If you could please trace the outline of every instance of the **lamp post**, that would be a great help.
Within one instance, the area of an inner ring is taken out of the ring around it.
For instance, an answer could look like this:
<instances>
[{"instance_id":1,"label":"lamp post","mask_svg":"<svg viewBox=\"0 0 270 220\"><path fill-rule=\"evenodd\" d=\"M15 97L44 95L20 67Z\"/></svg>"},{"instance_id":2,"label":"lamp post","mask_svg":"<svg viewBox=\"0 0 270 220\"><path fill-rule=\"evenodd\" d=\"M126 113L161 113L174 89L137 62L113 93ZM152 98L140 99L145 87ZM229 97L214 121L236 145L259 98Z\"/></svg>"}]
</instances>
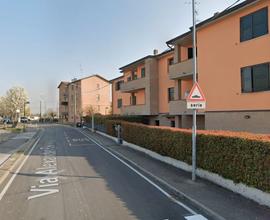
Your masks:
<instances>
[{"instance_id":1,"label":"lamp post","mask_svg":"<svg viewBox=\"0 0 270 220\"><path fill-rule=\"evenodd\" d=\"M24 118L26 115L26 104L30 104L30 102L28 101L24 101Z\"/></svg>"}]
</instances>

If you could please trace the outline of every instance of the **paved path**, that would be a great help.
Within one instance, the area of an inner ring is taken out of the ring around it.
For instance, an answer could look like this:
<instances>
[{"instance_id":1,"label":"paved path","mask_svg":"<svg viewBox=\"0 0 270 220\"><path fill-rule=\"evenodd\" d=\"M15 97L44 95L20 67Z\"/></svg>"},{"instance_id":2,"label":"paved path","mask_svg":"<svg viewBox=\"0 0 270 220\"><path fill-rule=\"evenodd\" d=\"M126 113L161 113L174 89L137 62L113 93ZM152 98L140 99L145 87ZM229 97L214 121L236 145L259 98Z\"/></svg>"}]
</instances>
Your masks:
<instances>
[{"instance_id":1,"label":"paved path","mask_svg":"<svg viewBox=\"0 0 270 220\"><path fill-rule=\"evenodd\" d=\"M17 171L12 175L10 180L0 193L0 215L2 220L56 220L68 219L72 220L89 219L97 220L102 219L116 220L141 219L149 220L182 219L203 220L207 218L199 216L200 212L193 207L173 198L162 188L158 184L123 161L83 134L77 129L61 126L52 126L44 129L39 140L33 146L30 150L30 154L26 157Z\"/></svg>"},{"instance_id":2,"label":"paved path","mask_svg":"<svg viewBox=\"0 0 270 220\"><path fill-rule=\"evenodd\" d=\"M36 132L26 132L24 133L20 133L16 135L10 136L12 137L8 140L0 144L0 165L1 165L9 158L11 154L18 150L22 145L34 136Z\"/></svg>"}]
</instances>

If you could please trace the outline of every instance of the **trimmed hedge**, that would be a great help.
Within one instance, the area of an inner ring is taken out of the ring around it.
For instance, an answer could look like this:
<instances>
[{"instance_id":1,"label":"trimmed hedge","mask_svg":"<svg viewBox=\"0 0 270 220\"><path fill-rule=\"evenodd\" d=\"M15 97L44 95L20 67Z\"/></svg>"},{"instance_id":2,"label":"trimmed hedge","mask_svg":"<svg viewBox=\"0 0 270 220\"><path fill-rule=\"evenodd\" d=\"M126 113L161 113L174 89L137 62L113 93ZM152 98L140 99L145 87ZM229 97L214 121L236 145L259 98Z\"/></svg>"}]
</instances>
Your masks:
<instances>
[{"instance_id":1,"label":"trimmed hedge","mask_svg":"<svg viewBox=\"0 0 270 220\"><path fill-rule=\"evenodd\" d=\"M118 120L130 122L143 123L145 123L145 118L142 116L127 116L109 115L103 116L105 115L96 114L95 117L95 124L104 125L107 120ZM92 119L92 117L90 116L85 116L84 119L86 123L91 123Z\"/></svg>"},{"instance_id":2,"label":"trimmed hedge","mask_svg":"<svg viewBox=\"0 0 270 220\"><path fill-rule=\"evenodd\" d=\"M269 136L265 135L253 135L248 133L213 131L198 131L197 140L197 165L198 167L220 175L237 183L241 182L245 184L270 193L270 143ZM108 134L115 136L117 135L112 125L120 123L122 126L122 136L125 141L132 143L166 156L191 164L192 160L192 144L191 139L192 135L190 130L161 127L149 126L135 123L131 123L120 121L112 121L108 120L106 123L106 130Z\"/></svg>"}]
</instances>

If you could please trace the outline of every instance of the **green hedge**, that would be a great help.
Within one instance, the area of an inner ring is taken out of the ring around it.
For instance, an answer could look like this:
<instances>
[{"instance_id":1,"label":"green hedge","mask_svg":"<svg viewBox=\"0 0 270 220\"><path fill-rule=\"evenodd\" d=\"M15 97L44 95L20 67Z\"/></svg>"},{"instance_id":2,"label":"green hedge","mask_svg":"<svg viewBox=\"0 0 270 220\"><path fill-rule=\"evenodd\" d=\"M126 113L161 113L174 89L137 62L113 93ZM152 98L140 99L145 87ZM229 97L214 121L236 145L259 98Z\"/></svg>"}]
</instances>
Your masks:
<instances>
[{"instance_id":1,"label":"green hedge","mask_svg":"<svg viewBox=\"0 0 270 220\"><path fill-rule=\"evenodd\" d=\"M247 185L255 187L264 191L270 192L270 141L252 140L247 138L234 136L231 135L232 133L228 136L222 134L213 134L205 132L205 134L199 133L197 137L197 165L201 168L220 175L237 183L241 182ZM120 123L122 126L122 138L126 141L156 152L162 155L171 157L184 162L191 164L192 159L191 132L187 131L167 128L158 128L139 124L120 121L106 121L106 129L108 134L115 136L115 132L113 128L113 124Z\"/></svg>"},{"instance_id":2,"label":"green hedge","mask_svg":"<svg viewBox=\"0 0 270 220\"><path fill-rule=\"evenodd\" d=\"M130 122L143 123L145 122L145 118L142 116L127 116L109 115L103 116L105 115L96 114L95 117L95 123L98 124L106 124L104 123L108 120L118 120ZM84 118L85 122L90 123L91 123L92 119L92 117L90 116L85 116Z\"/></svg>"}]
</instances>

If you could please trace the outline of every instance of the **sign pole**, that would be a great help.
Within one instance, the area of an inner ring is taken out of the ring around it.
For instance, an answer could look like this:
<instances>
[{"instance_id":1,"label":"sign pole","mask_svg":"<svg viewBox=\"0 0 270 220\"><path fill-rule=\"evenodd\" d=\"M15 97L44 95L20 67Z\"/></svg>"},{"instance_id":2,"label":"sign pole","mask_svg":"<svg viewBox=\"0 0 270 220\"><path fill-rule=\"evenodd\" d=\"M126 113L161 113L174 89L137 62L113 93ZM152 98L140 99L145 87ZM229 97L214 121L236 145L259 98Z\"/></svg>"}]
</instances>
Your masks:
<instances>
[{"instance_id":1,"label":"sign pole","mask_svg":"<svg viewBox=\"0 0 270 220\"><path fill-rule=\"evenodd\" d=\"M196 38L196 21L195 4L195 0L192 0L192 6L193 24L193 65L193 82L194 86L197 81L197 57ZM192 137L192 180L195 181L196 179L196 134L197 130L196 125L196 118L197 110L195 109L193 109L193 118Z\"/></svg>"}]
</instances>

